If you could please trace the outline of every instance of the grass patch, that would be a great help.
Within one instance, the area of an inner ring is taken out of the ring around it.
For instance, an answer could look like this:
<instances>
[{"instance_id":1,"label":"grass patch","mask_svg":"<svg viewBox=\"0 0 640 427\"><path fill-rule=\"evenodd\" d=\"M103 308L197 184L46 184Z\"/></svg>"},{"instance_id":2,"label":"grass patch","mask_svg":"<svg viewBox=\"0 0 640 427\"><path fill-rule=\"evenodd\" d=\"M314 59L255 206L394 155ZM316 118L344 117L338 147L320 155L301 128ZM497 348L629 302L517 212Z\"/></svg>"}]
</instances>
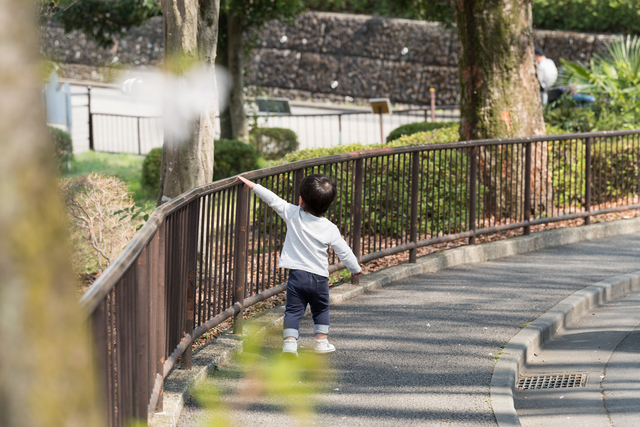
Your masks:
<instances>
[{"instance_id":1,"label":"grass patch","mask_svg":"<svg viewBox=\"0 0 640 427\"><path fill-rule=\"evenodd\" d=\"M144 188L141 183L142 171L142 165L144 160L144 156L129 154L115 154L90 151L75 155L72 161L70 170L63 175L65 177L73 177L87 175L93 172L99 173L104 175L117 177L126 183L132 194L134 202L139 206L144 206L146 202L155 203L157 191Z\"/></svg>"}]
</instances>

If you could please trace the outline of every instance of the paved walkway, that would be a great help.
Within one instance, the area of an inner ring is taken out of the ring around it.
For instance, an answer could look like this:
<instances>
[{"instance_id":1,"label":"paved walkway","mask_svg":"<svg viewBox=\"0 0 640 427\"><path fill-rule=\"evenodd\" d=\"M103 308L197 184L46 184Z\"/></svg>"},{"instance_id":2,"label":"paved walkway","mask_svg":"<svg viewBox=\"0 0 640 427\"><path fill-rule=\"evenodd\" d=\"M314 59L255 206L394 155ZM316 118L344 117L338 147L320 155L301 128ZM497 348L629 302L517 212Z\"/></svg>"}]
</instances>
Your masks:
<instances>
[{"instance_id":1,"label":"paved walkway","mask_svg":"<svg viewBox=\"0 0 640 427\"><path fill-rule=\"evenodd\" d=\"M467 265L407 279L332 307L332 341L339 350L330 359L335 378L325 384L319 396L319 405L315 425L334 426L496 426L489 399L489 388L495 355L521 328L576 291L609 277L640 270L640 235L636 234L574 244L484 263ZM236 404L232 416L237 426L287 426L296 424L275 402L262 398L239 398L231 394L240 383L235 372L236 366L231 364L208 380L226 393L225 402ZM201 409L191 400L183 412L179 426L197 426L214 416ZM312 344L312 320L304 319L300 346L309 348ZM271 345L276 349L280 340L273 340ZM621 423L614 426L634 425Z\"/></svg>"},{"instance_id":2,"label":"paved walkway","mask_svg":"<svg viewBox=\"0 0 640 427\"><path fill-rule=\"evenodd\" d=\"M581 427L640 426L640 292L633 292L588 311L566 326L563 331L542 349L536 352L521 371L520 376L547 376L554 373L575 374L586 374L586 385L582 387L547 389L519 390L515 393L515 407L523 427Z\"/></svg>"}]
</instances>

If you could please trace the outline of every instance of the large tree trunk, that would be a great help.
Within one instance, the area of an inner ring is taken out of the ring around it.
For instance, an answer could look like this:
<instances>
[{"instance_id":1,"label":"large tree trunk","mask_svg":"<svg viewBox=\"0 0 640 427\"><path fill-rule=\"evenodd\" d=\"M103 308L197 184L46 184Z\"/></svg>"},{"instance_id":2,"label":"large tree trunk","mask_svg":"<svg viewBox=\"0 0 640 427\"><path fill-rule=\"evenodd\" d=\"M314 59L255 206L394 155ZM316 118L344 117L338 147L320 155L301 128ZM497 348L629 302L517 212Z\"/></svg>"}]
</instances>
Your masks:
<instances>
[{"instance_id":1,"label":"large tree trunk","mask_svg":"<svg viewBox=\"0 0 640 427\"><path fill-rule=\"evenodd\" d=\"M538 82L535 73L533 49L534 45L531 16L532 0L451 0L458 31L459 75L461 91L461 117L460 136L462 140L532 136L545 134ZM523 181L520 176L517 185L514 180L522 174L524 161L524 149L520 146L513 146L500 150L495 148L485 150L480 157L480 171L484 171L482 179L486 188L485 209L490 214L515 218L521 214L522 204L521 200ZM539 170L546 161L546 147L539 147L536 158L540 160L533 168L532 176L548 176L547 172ZM544 184L538 178L536 185Z\"/></svg>"},{"instance_id":2,"label":"large tree trunk","mask_svg":"<svg viewBox=\"0 0 640 427\"><path fill-rule=\"evenodd\" d=\"M233 138L244 141L248 141L248 129L244 105L244 97L243 93L244 85L244 55L243 28L242 19L239 15L228 19L228 40L227 38L229 71L231 76L231 83L229 105L229 109Z\"/></svg>"},{"instance_id":3,"label":"large tree trunk","mask_svg":"<svg viewBox=\"0 0 640 427\"><path fill-rule=\"evenodd\" d=\"M66 244L68 234L53 163L53 151L44 123L35 22L35 2L20 0L0 0L0 143L0 199L2 203L0 210L0 344L0 425L4 427L43 426L99 426L104 424L99 416L92 370L92 353L85 315L78 306L78 284L74 281Z\"/></svg>"},{"instance_id":4,"label":"large tree trunk","mask_svg":"<svg viewBox=\"0 0 640 427\"><path fill-rule=\"evenodd\" d=\"M183 140L176 140L165 133L161 171L161 183L158 198L158 205L179 195L192 188L211 182L213 175L215 118L218 107L218 98L211 100L208 110L191 123L184 123L189 127L190 136ZM214 69L218 28L219 0L163 0L162 4L164 16L165 58L190 57L200 60L207 66L211 77L215 82Z\"/></svg>"}]
</instances>

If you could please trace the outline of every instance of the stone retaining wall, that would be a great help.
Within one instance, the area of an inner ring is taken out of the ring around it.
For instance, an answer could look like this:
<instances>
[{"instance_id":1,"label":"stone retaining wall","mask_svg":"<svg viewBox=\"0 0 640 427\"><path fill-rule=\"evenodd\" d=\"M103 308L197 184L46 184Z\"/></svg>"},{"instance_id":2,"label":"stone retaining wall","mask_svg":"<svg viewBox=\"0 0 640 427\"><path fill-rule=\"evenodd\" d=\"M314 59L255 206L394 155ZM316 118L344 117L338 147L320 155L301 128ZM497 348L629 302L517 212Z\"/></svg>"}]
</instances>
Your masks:
<instances>
[{"instance_id":1,"label":"stone retaining wall","mask_svg":"<svg viewBox=\"0 0 640 427\"><path fill-rule=\"evenodd\" d=\"M247 83L293 97L297 95L314 98L338 100L366 99L372 97L389 97L395 102L407 104L424 104L429 102L431 86L436 89L438 104L457 104L459 97L457 66L457 36L455 32L436 23L355 15L310 12L301 15L294 25L288 26L272 20L257 36L258 46L252 50L247 61ZM155 17L139 28L131 29L112 50L99 49L82 34L74 33L66 35L61 27L49 24L42 29L42 52L56 61L79 66L64 68L71 77L104 80L104 72L88 72L86 66L98 68L116 64L135 66L153 66L161 63L163 50L162 17ZM535 31L537 42L558 65L560 58L576 61L588 61L592 55L618 36L573 33L558 31ZM79 69L85 70L81 76Z\"/></svg>"}]
</instances>

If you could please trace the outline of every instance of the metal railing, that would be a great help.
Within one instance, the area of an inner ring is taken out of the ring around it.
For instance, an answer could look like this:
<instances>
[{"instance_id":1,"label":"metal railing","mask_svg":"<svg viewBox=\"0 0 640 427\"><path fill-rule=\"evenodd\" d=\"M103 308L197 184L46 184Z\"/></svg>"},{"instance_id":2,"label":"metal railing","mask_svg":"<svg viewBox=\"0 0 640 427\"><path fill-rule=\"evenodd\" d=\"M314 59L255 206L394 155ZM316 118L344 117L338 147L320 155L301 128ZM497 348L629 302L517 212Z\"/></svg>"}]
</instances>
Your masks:
<instances>
[{"instance_id":1,"label":"metal railing","mask_svg":"<svg viewBox=\"0 0 640 427\"><path fill-rule=\"evenodd\" d=\"M244 174L294 204L298 199L300 183L308 173L326 173L337 184L338 196L326 216L337 224L361 263L402 252L409 252L409 262L416 262L418 248L442 242L474 243L476 236L519 228L529 235L533 225L580 218L589 223L590 216L639 208L640 130L497 140L490 140L369 150L301 161ZM80 300L90 316L96 348L96 358L110 426L121 426L131 419L147 420L147 414L162 409L162 381L180 357L184 368L191 368L192 341L228 318L235 317L234 332L241 333L243 309L286 289L287 271L276 267L286 231L283 221L235 179L225 179L190 191L159 207L116 260ZM330 272L344 268L335 255L330 252Z\"/></svg>"}]
</instances>

